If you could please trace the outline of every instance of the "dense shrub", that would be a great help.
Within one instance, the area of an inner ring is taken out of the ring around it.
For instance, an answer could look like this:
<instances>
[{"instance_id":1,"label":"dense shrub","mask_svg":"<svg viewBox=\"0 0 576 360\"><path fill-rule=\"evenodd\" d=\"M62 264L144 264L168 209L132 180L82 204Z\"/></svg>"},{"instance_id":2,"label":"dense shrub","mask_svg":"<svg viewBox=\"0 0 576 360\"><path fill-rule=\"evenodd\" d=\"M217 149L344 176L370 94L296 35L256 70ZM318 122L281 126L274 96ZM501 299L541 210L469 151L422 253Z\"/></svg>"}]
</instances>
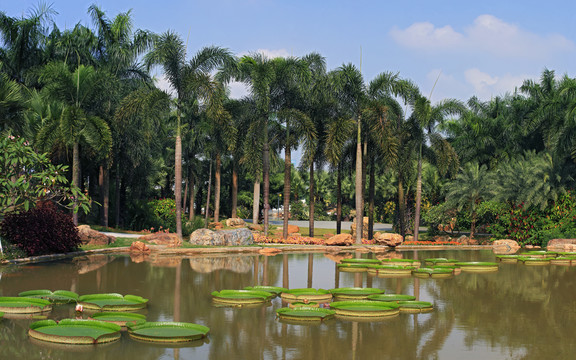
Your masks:
<instances>
[{"instance_id":1,"label":"dense shrub","mask_svg":"<svg viewBox=\"0 0 576 360\"><path fill-rule=\"evenodd\" d=\"M243 206L238 206L237 209L237 216L238 218L247 219L251 219L252 217L252 210L249 209Z\"/></svg>"},{"instance_id":2,"label":"dense shrub","mask_svg":"<svg viewBox=\"0 0 576 360\"><path fill-rule=\"evenodd\" d=\"M293 201L290 205L290 219L293 220L308 220L309 216L309 210L307 205L300 201Z\"/></svg>"},{"instance_id":3,"label":"dense shrub","mask_svg":"<svg viewBox=\"0 0 576 360\"><path fill-rule=\"evenodd\" d=\"M77 229L73 224L71 216L60 211L51 203L47 202L39 205L37 207L24 212L7 214L0 225L0 236L12 245L20 249L30 256L34 256L58 253L64 253L76 250L80 244L80 240Z\"/></svg>"}]
</instances>

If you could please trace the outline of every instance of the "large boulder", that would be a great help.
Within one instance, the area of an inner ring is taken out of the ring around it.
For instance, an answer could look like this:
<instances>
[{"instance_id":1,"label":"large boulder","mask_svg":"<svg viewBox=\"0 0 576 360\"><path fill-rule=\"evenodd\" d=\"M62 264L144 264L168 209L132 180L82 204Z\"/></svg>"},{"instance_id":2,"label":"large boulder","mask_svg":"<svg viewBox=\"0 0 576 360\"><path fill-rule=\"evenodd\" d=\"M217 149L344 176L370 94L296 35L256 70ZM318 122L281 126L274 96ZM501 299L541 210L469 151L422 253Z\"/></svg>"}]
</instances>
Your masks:
<instances>
[{"instance_id":1,"label":"large boulder","mask_svg":"<svg viewBox=\"0 0 576 360\"><path fill-rule=\"evenodd\" d=\"M144 243L140 241L136 241L132 243L129 250L132 253L148 253L150 252L150 248Z\"/></svg>"},{"instance_id":2,"label":"large boulder","mask_svg":"<svg viewBox=\"0 0 576 360\"><path fill-rule=\"evenodd\" d=\"M492 249L495 254L513 254L517 252L520 248L520 245L516 241L508 239L501 239L503 240L498 240L494 241L492 245Z\"/></svg>"},{"instance_id":3,"label":"large boulder","mask_svg":"<svg viewBox=\"0 0 576 360\"><path fill-rule=\"evenodd\" d=\"M289 224L287 228L288 230L288 234L300 233L299 232L300 230L299 226L295 225L291 225ZM278 230L281 235L283 231L283 227L278 227L277 230Z\"/></svg>"},{"instance_id":4,"label":"large boulder","mask_svg":"<svg viewBox=\"0 0 576 360\"><path fill-rule=\"evenodd\" d=\"M176 247L181 246L182 242L179 236L175 233L171 233L157 232L159 233L154 233L146 235L140 236L137 240L145 241L149 243L157 245L161 245L171 247Z\"/></svg>"},{"instance_id":5,"label":"large boulder","mask_svg":"<svg viewBox=\"0 0 576 360\"><path fill-rule=\"evenodd\" d=\"M395 247L399 245L403 242L404 238L399 234L391 233L379 232L375 232L373 238L377 244L386 245L391 247Z\"/></svg>"},{"instance_id":6,"label":"large boulder","mask_svg":"<svg viewBox=\"0 0 576 360\"><path fill-rule=\"evenodd\" d=\"M224 230L213 231L208 229L199 229L193 232L190 236L190 243L194 245L224 246L243 246L252 245L254 242L254 237L251 231L246 228L240 228L242 229Z\"/></svg>"},{"instance_id":7,"label":"large boulder","mask_svg":"<svg viewBox=\"0 0 576 360\"><path fill-rule=\"evenodd\" d=\"M566 252L576 252L576 239L552 239L548 242L547 247L548 252L549 251Z\"/></svg>"},{"instance_id":8,"label":"large boulder","mask_svg":"<svg viewBox=\"0 0 576 360\"><path fill-rule=\"evenodd\" d=\"M248 223L247 226L250 230L257 231L263 231L263 226L259 224Z\"/></svg>"},{"instance_id":9,"label":"large boulder","mask_svg":"<svg viewBox=\"0 0 576 360\"><path fill-rule=\"evenodd\" d=\"M478 241L465 235L461 235L456 241L462 245L478 245Z\"/></svg>"},{"instance_id":10,"label":"large boulder","mask_svg":"<svg viewBox=\"0 0 576 360\"><path fill-rule=\"evenodd\" d=\"M362 238L367 239L368 237L368 227L369 221L368 217L363 217L362 232ZM354 221L351 225L351 234L352 238L356 239L356 222L354 219Z\"/></svg>"},{"instance_id":11,"label":"large boulder","mask_svg":"<svg viewBox=\"0 0 576 360\"><path fill-rule=\"evenodd\" d=\"M239 218L229 218L227 219L226 220L226 226L229 227L245 227L246 225L246 224L243 219Z\"/></svg>"},{"instance_id":12,"label":"large boulder","mask_svg":"<svg viewBox=\"0 0 576 360\"><path fill-rule=\"evenodd\" d=\"M331 237L325 240L325 245L334 246L350 246L354 244L354 240L351 234L339 234L337 235L331 236Z\"/></svg>"},{"instance_id":13,"label":"large boulder","mask_svg":"<svg viewBox=\"0 0 576 360\"><path fill-rule=\"evenodd\" d=\"M91 229L89 225L81 225L77 227L79 236L81 241L83 245L108 245L115 242L116 238L112 236L109 236L98 231Z\"/></svg>"}]
</instances>

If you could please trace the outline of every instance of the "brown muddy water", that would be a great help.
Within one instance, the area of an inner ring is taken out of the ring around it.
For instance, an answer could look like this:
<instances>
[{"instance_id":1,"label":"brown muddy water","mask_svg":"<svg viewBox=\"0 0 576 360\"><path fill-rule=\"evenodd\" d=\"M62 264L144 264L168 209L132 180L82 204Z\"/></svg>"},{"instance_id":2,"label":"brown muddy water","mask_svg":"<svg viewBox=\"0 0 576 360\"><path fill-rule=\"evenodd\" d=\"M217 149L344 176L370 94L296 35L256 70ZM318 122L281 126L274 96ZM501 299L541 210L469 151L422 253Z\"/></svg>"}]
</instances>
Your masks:
<instances>
[{"instance_id":1,"label":"brown muddy water","mask_svg":"<svg viewBox=\"0 0 576 360\"><path fill-rule=\"evenodd\" d=\"M15 296L22 291L38 289L66 289L82 294L117 292L142 296L150 300L145 312L149 321L183 321L201 324L212 328L208 339L179 346L150 344L136 341L124 333L121 340L107 345L85 346L63 346L31 340L26 333L32 320L3 318L0 322L0 359L227 359L557 359L575 359L576 350L576 268L550 265L541 267L518 264L501 264L499 272L486 274L464 273L449 279L381 278L336 271L335 262L321 253L268 256L240 255L204 257L155 257L132 259L128 256L93 255L63 261L0 268L0 296ZM326 289L357 286L383 288L388 293L415 294L420 300L433 302L436 309L431 313L414 315L402 314L382 321L358 322L336 318L317 324L304 325L284 323L276 319L275 310L283 306L279 297L267 305L253 308L214 307L210 293L215 290L238 289L256 284L281 286L291 288L313 287ZM495 261L494 254L486 251L407 251L399 254L406 258L450 257L465 261ZM49 317L56 320L74 316L74 306L55 306Z\"/></svg>"}]
</instances>

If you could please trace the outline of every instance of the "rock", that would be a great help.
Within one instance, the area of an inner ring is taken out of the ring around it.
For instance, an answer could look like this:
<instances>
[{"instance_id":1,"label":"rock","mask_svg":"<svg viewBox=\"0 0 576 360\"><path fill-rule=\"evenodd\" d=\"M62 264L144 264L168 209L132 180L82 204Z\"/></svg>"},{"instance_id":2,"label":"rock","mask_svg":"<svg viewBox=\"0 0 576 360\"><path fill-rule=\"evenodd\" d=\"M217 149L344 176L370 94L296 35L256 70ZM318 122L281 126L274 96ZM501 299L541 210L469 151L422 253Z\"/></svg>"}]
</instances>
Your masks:
<instances>
[{"instance_id":1,"label":"rock","mask_svg":"<svg viewBox=\"0 0 576 360\"><path fill-rule=\"evenodd\" d=\"M150 255L148 254L150 253L145 253L131 252L130 254L130 258L132 262L137 263L141 263L147 261Z\"/></svg>"},{"instance_id":2,"label":"rock","mask_svg":"<svg viewBox=\"0 0 576 360\"><path fill-rule=\"evenodd\" d=\"M462 235L456 240L462 245L478 245L478 241L472 238Z\"/></svg>"},{"instance_id":3,"label":"rock","mask_svg":"<svg viewBox=\"0 0 576 360\"><path fill-rule=\"evenodd\" d=\"M274 256L283 251L277 248L264 248L259 250L259 253L264 255L267 256Z\"/></svg>"},{"instance_id":4,"label":"rock","mask_svg":"<svg viewBox=\"0 0 576 360\"><path fill-rule=\"evenodd\" d=\"M288 234L297 233L299 233L300 229L297 225L291 225L289 224L287 228L288 228ZM280 235L281 234L283 233L283 226L281 226L277 228L277 232L278 231Z\"/></svg>"},{"instance_id":5,"label":"rock","mask_svg":"<svg viewBox=\"0 0 576 360\"><path fill-rule=\"evenodd\" d=\"M452 240L451 237L447 236L436 235L438 236L434 236L433 239L434 242L447 242Z\"/></svg>"},{"instance_id":6,"label":"rock","mask_svg":"<svg viewBox=\"0 0 576 360\"><path fill-rule=\"evenodd\" d=\"M109 236L98 231L91 229L89 225L81 225L77 227L79 236L81 241L83 245L108 245L115 242L116 238L112 236Z\"/></svg>"},{"instance_id":7,"label":"rock","mask_svg":"<svg viewBox=\"0 0 576 360\"><path fill-rule=\"evenodd\" d=\"M248 223L247 226L250 230L257 231L263 231L263 226L259 224L256 224Z\"/></svg>"},{"instance_id":8,"label":"rock","mask_svg":"<svg viewBox=\"0 0 576 360\"><path fill-rule=\"evenodd\" d=\"M148 253L150 252L150 248L144 243L140 241L136 241L132 243L129 250L132 253L139 253L137 252L144 253Z\"/></svg>"},{"instance_id":9,"label":"rock","mask_svg":"<svg viewBox=\"0 0 576 360\"><path fill-rule=\"evenodd\" d=\"M566 252L571 252L576 251L576 239L552 239L548 242L547 247L548 252L549 251Z\"/></svg>"},{"instance_id":10,"label":"rock","mask_svg":"<svg viewBox=\"0 0 576 360\"><path fill-rule=\"evenodd\" d=\"M410 235L407 235L404 240L407 241L414 241L414 236Z\"/></svg>"},{"instance_id":11,"label":"rock","mask_svg":"<svg viewBox=\"0 0 576 360\"><path fill-rule=\"evenodd\" d=\"M226 246L246 246L254 243L254 237L251 231L246 228L240 228L242 229L224 230L212 231L208 229L199 229L193 232L190 236L190 243L194 245Z\"/></svg>"},{"instance_id":12,"label":"rock","mask_svg":"<svg viewBox=\"0 0 576 360\"><path fill-rule=\"evenodd\" d=\"M395 247L399 245L403 242L404 239L403 239L402 235L398 234L390 233L389 233L378 232L374 233L374 239L377 244L387 245L388 246Z\"/></svg>"},{"instance_id":13,"label":"rock","mask_svg":"<svg viewBox=\"0 0 576 360\"><path fill-rule=\"evenodd\" d=\"M323 235L324 239L328 239L334 236L334 234L328 233L327 233Z\"/></svg>"},{"instance_id":14,"label":"rock","mask_svg":"<svg viewBox=\"0 0 576 360\"><path fill-rule=\"evenodd\" d=\"M183 243L176 233L171 233L157 232L159 233L154 233L138 237L139 240L146 241L152 244L158 245L162 245L170 247L178 247Z\"/></svg>"},{"instance_id":15,"label":"rock","mask_svg":"<svg viewBox=\"0 0 576 360\"><path fill-rule=\"evenodd\" d=\"M503 240L498 240L494 241L492 245L492 249L495 254L513 254L517 252L520 248L520 246L516 241L508 239L501 239Z\"/></svg>"},{"instance_id":16,"label":"rock","mask_svg":"<svg viewBox=\"0 0 576 360\"><path fill-rule=\"evenodd\" d=\"M369 222L368 217L363 217L362 233L362 237L363 239L367 239L368 237L368 224ZM352 238L356 239L356 222L354 219L354 221L351 225L351 234Z\"/></svg>"},{"instance_id":17,"label":"rock","mask_svg":"<svg viewBox=\"0 0 576 360\"><path fill-rule=\"evenodd\" d=\"M209 223L208 227L211 229L217 230L221 230L223 228L223 224L220 222L212 222L210 223Z\"/></svg>"},{"instance_id":18,"label":"rock","mask_svg":"<svg viewBox=\"0 0 576 360\"><path fill-rule=\"evenodd\" d=\"M354 240L351 234L339 234L331 237L325 240L325 245L332 246L349 246L354 244Z\"/></svg>"},{"instance_id":19,"label":"rock","mask_svg":"<svg viewBox=\"0 0 576 360\"><path fill-rule=\"evenodd\" d=\"M235 226L241 227L245 227L246 225L246 224L243 219L239 218L228 218L230 219L226 219L226 226L231 227L237 227Z\"/></svg>"}]
</instances>

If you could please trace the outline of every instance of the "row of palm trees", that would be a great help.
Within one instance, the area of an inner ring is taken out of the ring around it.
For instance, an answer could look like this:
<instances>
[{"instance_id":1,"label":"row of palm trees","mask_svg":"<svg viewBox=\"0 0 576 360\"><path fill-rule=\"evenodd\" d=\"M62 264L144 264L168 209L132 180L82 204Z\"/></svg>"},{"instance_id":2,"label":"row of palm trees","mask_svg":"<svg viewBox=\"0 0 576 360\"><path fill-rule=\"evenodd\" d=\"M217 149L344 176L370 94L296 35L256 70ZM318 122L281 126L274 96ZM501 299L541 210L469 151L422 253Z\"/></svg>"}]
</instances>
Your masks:
<instances>
[{"instance_id":1,"label":"row of palm trees","mask_svg":"<svg viewBox=\"0 0 576 360\"><path fill-rule=\"evenodd\" d=\"M574 78L556 79L552 71L545 71L540 82L526 81L517 93L482 102L473 97L467 104L451 98L434 104L409 80L385 71L366 84L360 70L350 63L329 71L324 58L316 53L295 57L270 59L258 52L236 58L229 50L214 46L204 47L188 58L187 44L172 30L159 35L133 28L130 12L118 14L112 20L94 4L88 11L93 21L93 29L78 23L73 29L61 31L54 25L48 26L54 13L50 7L38 8L27 17L13 18L0 12L0 120L0 131L28 137L39 151L49 152L55 162L72 162L72 183L83 187L102 204L100 222L108 227L110 194L115 194L115 224L119 224L123 211L137 212L138 200L157 195L175 197L176 231L182 237L182 214L187 210L191 221L202 204L197 201L197 190L206 188L205 217L211 208L211 180L203 181L201 174L214 172L214 221L220 220L222 161L231 162L230 217L236 217L239 186L248 178L253 184L253 220L258 222L260 196L263 204L264 232L268 232L270 201L270 173L280 166L280 152L284 153L283 206L289 210L291 195L292 150L303 149L301 165L309 173L310 236L314 234L314 207L316 195L315 174L327 168L336 176L337 233L342 230L342 177L355 177L356 241L361 242L363 212L368 210L370 238L372 234L377 178L394 174L396 193L395 227L404 236L412 225L414 237L418 239L424 168L431 168L446 183L458 173L461 164L476 162L493 169L529 150L552 154L560 167L572 164L571 155L576 155L574 135ZM232 81L244 82L250 94L241 100L229 99L227 86ZM171 95L157 88L149 73L159 67L172 89ZM552 186L556 190L572 186L569 176L560 176ZM446 190L435 195L438 202L457 193ZM284 237L288 237L288 216L284 216ZM408 206L414 206L414 213L409 215Z\"/></svg>"}]
</instances>

